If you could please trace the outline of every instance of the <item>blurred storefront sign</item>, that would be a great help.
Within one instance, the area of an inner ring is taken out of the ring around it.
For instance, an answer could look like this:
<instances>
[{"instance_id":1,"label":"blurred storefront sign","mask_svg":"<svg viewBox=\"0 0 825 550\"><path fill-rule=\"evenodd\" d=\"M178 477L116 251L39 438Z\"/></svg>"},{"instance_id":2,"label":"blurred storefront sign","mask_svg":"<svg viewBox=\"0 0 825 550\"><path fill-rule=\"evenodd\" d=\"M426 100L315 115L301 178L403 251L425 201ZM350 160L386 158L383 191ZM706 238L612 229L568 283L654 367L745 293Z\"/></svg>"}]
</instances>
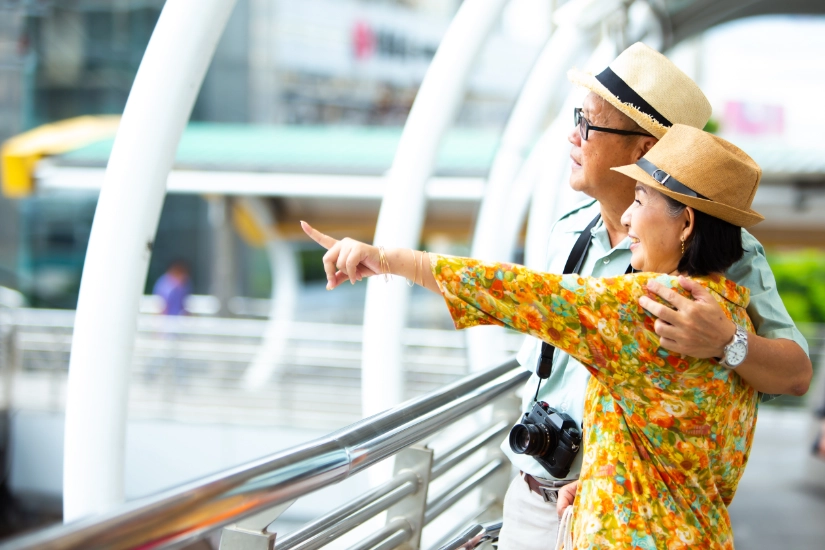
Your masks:
<instances>
[{"instance_id":1,"label":"blurred storefront sign","mask_svg":"<svg viewBox=\"0 0 825 550\"><path fill-rule=\"evenodd\" d=\"M415 86L420 83L450 22L449 18L418 11L402 6L357 2L353 0L305 0L301 2L277 0L271 36L272 57L279 69L328 77L351 78L379 81L398 86ZM492 36L478 63L470 88L473 92L510 94L518 90L536 52L529 46L516 43L498 34Z\"/></svg>"},{"instance_id":2,"label":"blurred storefront sign","mask_svg":"<svg viewBox=\"0 0 825 550\"><path fill-rule=\"evenodd\" d=\"M723 128L726 133L734 134L778 136L783 134L785 121L784 108L778 105L769 105L752 103L741 101L728 101L725 106L723 118Z\"/></svg>"}]
</instances>

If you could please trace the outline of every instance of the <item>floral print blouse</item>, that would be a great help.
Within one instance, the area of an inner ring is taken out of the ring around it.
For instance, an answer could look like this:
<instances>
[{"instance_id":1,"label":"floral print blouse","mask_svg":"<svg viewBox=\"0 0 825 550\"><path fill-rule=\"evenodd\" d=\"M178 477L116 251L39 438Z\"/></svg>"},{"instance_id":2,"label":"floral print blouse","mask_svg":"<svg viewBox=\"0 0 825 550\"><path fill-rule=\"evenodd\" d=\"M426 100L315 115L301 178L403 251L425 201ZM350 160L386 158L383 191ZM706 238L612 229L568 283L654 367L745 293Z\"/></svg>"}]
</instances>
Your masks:
<instances>
[{"instance_id":1,"label":"floral print blouse","mask_svg":"<svg viewBox=\"0 0 825 550\"><path fill-rule=\"evenodd\" d=\"M494 324L506 326L547 341L580 360L592 374L587 390L583 430L583 464L572 529L577 550L597 548L686 549L734 548L728 509L750 452L756 419L758 396L736 373L719 365L715 360L684 357L661 348L653 326L655 318L637 304L640 296L648 294L645 283L653 279L687 296L675 277L652 273L639 273L604 279L536 272L521 266L430 254L433 273L457 328ZM723 277L697 277L735 323L753 333L746 310L750 292Z\"/></svg>"}]
</instances>

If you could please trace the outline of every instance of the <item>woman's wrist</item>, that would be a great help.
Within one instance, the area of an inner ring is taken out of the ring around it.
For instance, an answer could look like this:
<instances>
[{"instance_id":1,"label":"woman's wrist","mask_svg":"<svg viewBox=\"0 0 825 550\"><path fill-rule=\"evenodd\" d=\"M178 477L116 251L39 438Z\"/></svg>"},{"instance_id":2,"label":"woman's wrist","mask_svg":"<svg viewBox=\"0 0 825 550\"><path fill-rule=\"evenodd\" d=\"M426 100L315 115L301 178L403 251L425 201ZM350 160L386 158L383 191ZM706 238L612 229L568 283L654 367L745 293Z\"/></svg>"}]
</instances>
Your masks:
<instances>
[{"instance_id":1,"label":"woman's wrist","mask_svg":"<svg viewBox=\"0 0 825 550\"><path fill-rule=\"evenodd\" d=\"M434 292L440 292L432 272L429 253L426 251L420 251L408 248L394 248L390 249L385 249L384 252L388 266L389 274L400 277L402 277ZM378 275L382 275L379 271Z\"/></svg>"}]
</instances>

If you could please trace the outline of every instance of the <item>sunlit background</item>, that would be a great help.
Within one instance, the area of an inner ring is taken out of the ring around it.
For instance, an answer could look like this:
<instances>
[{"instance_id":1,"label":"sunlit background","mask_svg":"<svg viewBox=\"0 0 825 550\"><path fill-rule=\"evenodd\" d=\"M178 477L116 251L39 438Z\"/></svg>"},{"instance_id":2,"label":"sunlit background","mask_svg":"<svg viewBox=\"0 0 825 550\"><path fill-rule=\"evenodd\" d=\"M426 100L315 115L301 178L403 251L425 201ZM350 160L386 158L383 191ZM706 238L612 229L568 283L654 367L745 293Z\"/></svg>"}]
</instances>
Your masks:
<instances>
[{"instance_id":1,"label":"sunlit background","mask_svg":"<svg viewBox=\"0 0 825 550\"><path fill-rule=\"evenodd\" d=\"M151 255L131 376L125 482L127 499L145 496L317 437L362 418L360 325L364 320L365 284L327 294L318 247L304 239L297 222L303 218L331 235L373 239L385 181L418 89L461 0L239 0L214 56L180 144ZM4 182L0 205L0 310L3 423L0 444L0 537L60 521L65 397L74 312L98 195L117 128L117 119L85 115L120 115L164 2L160 0L0 0L0 140L26 160L28 178ZM825 548L825 468L810 453L817 427L814 411L825 403L821 364L825 334L825 111L825 16L779 15L734 20L684 40L666 54L701 86L714 108L708 129L738 144L761 163L767 176L753 206L768 218L753 231L765 246L784 304L808 339L816 373L810 392L802 398L783 396L763 406L753 459L732 509L738 548ZM511 0L476 61L464 99L442 143L430 189L420 246L429 250L468 255L485 182L516 99L539 52L554 30L552 15L561 0ZM405 334L404 398L422 395L471 372L463 336L455 333L439 298L413 289ZM172 327L152 293L156 281L175 260L187 263L192 278L187 317ZM305 522L346 497L347 486L330 487L329 497L296 503L281 519L289 526ZM274 318L290 320L290 333L273 336L265 331ZM521 338L510 333L501 340L505 355L518 349ZM41 137L21 143L18 137L35 128ZM514 258L524 261L524 228ZM560 139L552 146L565 151L570 145ZM266 208L264 228L255 208Z\"/></svg>"}]
</instances>

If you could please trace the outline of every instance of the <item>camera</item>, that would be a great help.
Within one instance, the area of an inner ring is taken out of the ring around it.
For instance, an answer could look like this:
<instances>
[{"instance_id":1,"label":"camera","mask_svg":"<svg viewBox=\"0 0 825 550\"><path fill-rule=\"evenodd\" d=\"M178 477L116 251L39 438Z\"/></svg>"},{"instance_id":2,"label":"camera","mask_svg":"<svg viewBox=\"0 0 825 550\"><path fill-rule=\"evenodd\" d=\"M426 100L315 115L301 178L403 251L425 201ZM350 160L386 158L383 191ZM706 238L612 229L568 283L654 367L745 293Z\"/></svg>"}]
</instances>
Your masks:
<instances>
[{"instance_id":1,"label":"camera","mask_svg":"<svg viewBox=\"0 0 825 550\"><path fill-rule=\"evenodd\" d=\"M569 415L556 411L545 402L536 402L531 410L523 415L521 422L512 428L509 435L509 443L513 453L530 455L556 479L564 479L568 474L573 461L580 447L582 435L575 422Z\"/></svg>"}]
</instances>

